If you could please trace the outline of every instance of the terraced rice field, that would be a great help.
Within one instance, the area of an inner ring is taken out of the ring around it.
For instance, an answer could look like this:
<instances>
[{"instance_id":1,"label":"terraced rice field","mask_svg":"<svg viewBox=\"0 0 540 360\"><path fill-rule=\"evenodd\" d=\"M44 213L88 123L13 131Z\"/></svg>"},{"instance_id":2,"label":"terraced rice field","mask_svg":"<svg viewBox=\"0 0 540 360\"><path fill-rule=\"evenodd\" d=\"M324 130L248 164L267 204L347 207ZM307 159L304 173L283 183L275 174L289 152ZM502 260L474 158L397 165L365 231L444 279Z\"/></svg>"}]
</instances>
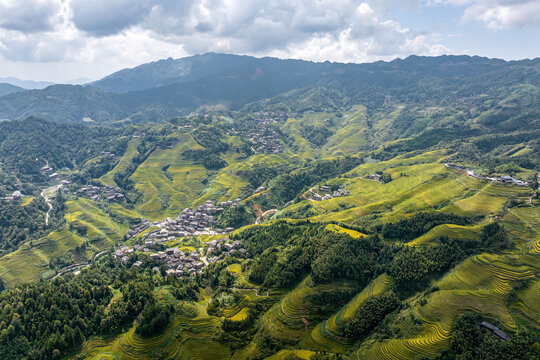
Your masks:
<instances>
[{"instance_id":1,"label":"terraced rice field","mask_svg":"<svg viewBox=\"0 0 540 360\"><path fill-rule=\"evenodd\" d=\"M310 295L330 290L351 288L353 284L349 282L338 282L315 286L311 284L311 278L308 276L298 285L294 289L287 293L283 299L263 315L262 320L264 325L274 339L278 339L287 343L296 343L309 334L310 331L316 324L311 321L312 316L317 314L310 313L310 309L307 300Z\"/></svg>"},{"instance_id":2,"label":"terraced rice field","mask_svg":"<svg viewBox=\"0 0 540 360\"><path fill-rule=\"evenodd\" d=\"M50 233L47 237L26 244L12 253L0 258L0 276L9 288L19 283L39 280L42 275L51 275L47 265L51 259L63 256L90 239L90 243L94 250L98 251L121 239L127 229L126 225L116 223L91 201L83 198L67 202L66 219L68 223L76 222L87 227L87 232L84 238L66 229Z\"/></svg>"},{"instance_id":3,"label":"terraced rice field","mask_svg":"<svg viewBox=\"0 0 540 360\"><path fill-rule=\"evenodd\" d=\"M368 236L367 235L355 230L345 228L338 225L333 224L329 224L326 228L328 230L347 234L352 237L356 239L364 237Z\"/></svg>"},{"instance_id":4,"label":"terraced rice field","mask_svg":"<svg viewBox=\"0 0 540 360\"><path fill-rule=\"evenodd\" d=\"M282 350L277 353L267 358L269 360L288 360L297 359L308 360L312 357L311 356L315 354L315 352L307 350Z\"/></svg>"},{"instance_id":5,"label":"terraced rice field","mask_svg":"<svg viewBox=\"0 0 540 360\"><path fill-rule=\"evenodd\" d=\"M248 318L249 308L243 307L240 311L233 316L229 318L229 320L234 321L242 321Z\"/></svg>"},{"instance_id":6,"label":"terraced rice field","mask_svg":"<svg viewBox=\"0 0 540 360\"><path fill-rule=\"evenodd\" d=\"M338 131L328 139L328 142L324 145L323 150L328 156L333 156L341 154L355 154L359 152L360 147L366 143L371 137L367 128L367 121L365 113L365 107L361 106L356 106L343 118L346 122Z\"/></svg>"},{"instance_id":7,"label":"terraced rice field","mask_svg":"<svg viewBox=\"0 0 540 360\"><path fill-rule=\"evenodd\" d=\"M142 217L141 214L136 211L132 209L127 209L118 204L110 204L108 207L109 211L122 218L127 219L139 219Z\"/></svg>"},{"instance_id":8,"label":"terraced rice field","mask_svg":"<svg viewBox=\"0 0 540 360\"><path fill-rule=\"evenodd\" d=\"M181 154L185 151L191 149L202 149L189 134L180 134L178 138L178 143L171 149L156 149L137 169L131 177L137 188L143 195L143 202L137 208L143 215L152 219L158 219L170 216L176 216L184 208L190 205L204 189L205 185L201 182L207 177L206 171L203 166L184 159ZM163 169L168 166L167 173L171 175L172 181L167 177Z\"/></svg>"},{"instance_id":9,"label":"terraced rice field","mask_svg":"<svg viewBox=\"0 0 540 360\"><path fill-rule=\"evenodd\" d=\"M215 332L218 320L200 313L195 319L176 315L164 333L152 338L142 338L134 332L134 327L127 332L107 340L95 339L87 342L79 355L83 359L91 360L104 359L154 359L160 356L170 359L194 359L201 360L226 359L230 358L229 350L224 346L209 339L210 335Z\"/></svg>"},{"instance_id":10,"label":"terraced rice field","mask_svg":"<svg viewBox=\"0 0 540 360\"><path fill-rule=\"evenodd\" d=\"M406 244L412 246L416 246L429 244L434 240L443 236L453 239L459 239L478 240L481 229L478 225L470 226L464 226L452 224L444 224L435 227L430 230L425 234Z\"/></svg>"},{"instance_id":11,"label":"terraced rice field","mask_svg":"<svg viewBox=\"0 0 540 360\"><path fill-rule=\"evenodd\" d=\"M377 359L387 359L433 357L448 346L448 342L453 324L458 315L467 310L471 310L481 314L499 324L508 332L517 331L516 321L505 304L505 297L511 290L514 283L520 280L537 278L540 271L540 266L535 256L527 255L507 255L481 254L468 259L458 266L435 284L440 290L431 293L427 298L427 304L423 306L416 304L412 309L413 313L422 321L422 330L414 336L403 339L394 339L382 342L377 342L361 348L358 353L358 358ZM540 296L534 284L522 292L521 304L525 305L524 301L536 301ZM533 315L529 312L528 316Z\"/></svg>"},{"instance_id":12,"label":"terraced rice field","mask_svg":"<svg viewBox=\"0 0 540 360\"><path fill-rule=\"evenodd\" d=\"M361 292L339 311L327 320L317 324L313 330L302 341L300 345L304 348L322 351L341 353L347 352L353 343L343 336L342 330L345 323L351 319L358 308L371 296L382 294L390 287L391 281L389 277L384 274L374 280Z\"/></svg>"},{"instance_id":13,"label":"terraced rice field","mask_svg":"<svg viewBox=\"0 0 540 360\"><path fill-rule=\"evenodd\" d=\"M6 255L0 258L0 276L8 288L20 283L39 280L42 273L48 272L48 264L51 259L64 255L74 248L83 244L85 240L66 229L58 232L53 232L46 237L24 245L14 252Z\"/></svg>"},{"instance_id":14,"label":"terraced rice field","mask_svg":"<svg viewBox=\"0 0 540 360\"><path fill-rule=\"evenodd\" d=\"M34 199L34 197L25 197L27 196L23 197L22 201L20 205L20 206L24 206L22 207L29 205Z\"/></svg>"},{"instance_id":15,"label":"terraced rice field","mask_svg":"<svg viewBox=\"0 0 540 360\"><path fill-rule=\"evenodd\" d=\"M351 178L347 186L352 195L346 197L317 202L312 202L315 208L320 214L309 219L315 221L354 221L359 217L374 212L384 212L381 222L394 221L405 215L424 210L438 208L471 189L480 188L484 185L482 182L459 173L449 172L441 163L420 163L406 166L401 165L385 170L391 173L394 179L390 182L385 184L362 178ZM383 167L378 164L363 164L358 169L359 173L371 173L365 171L364 166L372 170ZM300 207L308 203L306 200L292 206ZM340 208L340 204L345 204L347 209Z\"/></svg>"},{"instance_id":16,"label":"terraced rice field","mask_svg":"<svg viewBox=\"0 0 540 360\"><path fill-rule=\"evenodd\" d=\"M227 267L227 270L235 275L240 281L240 285L238 285L239 287L247 289L254 289L258 288L258 286L249 282L249 281L246 277L241 271L241 265L239 264L232 264Z\"/></svg>"},{"instance_id":17,"label":"terraced rice field","mask_svg":"<svg viewBox=\"0 0 540 360\"><path fill-rule=\"evenodd\" d=\"M128 228L126 224L120 224L115 222L92 201L84 198L79 198L76 200L66 202L67 209L65 217L68 223L76 223L85 226L87 229L85 237L89 239L91 243L100 249L109 244L121 240Z\"/></svg>"},{"instance_id":18,"label":"terraced rice field","mask_svg":"<svg viewBox=\"0 0 540 360\"><path fill-rule=\"evenodd\" d=\"M138 155L137 147L140 143L140 139L132 139L128 144L126 151L114 168L106 174L99 179L103 184L108 185L112 185L116 186L114 179L114 174L123 172L129 164L130 164L134 157Z\"/></svg>"}]
</instances>

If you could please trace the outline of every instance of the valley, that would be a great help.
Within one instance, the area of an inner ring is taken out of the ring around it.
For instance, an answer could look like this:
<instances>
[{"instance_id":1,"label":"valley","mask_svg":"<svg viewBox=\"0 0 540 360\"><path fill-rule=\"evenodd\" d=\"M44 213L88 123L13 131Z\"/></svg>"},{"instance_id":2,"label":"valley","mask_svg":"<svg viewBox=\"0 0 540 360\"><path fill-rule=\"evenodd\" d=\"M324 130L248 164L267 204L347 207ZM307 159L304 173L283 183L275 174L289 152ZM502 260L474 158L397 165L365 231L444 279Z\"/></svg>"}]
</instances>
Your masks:
<instances>
[{"instance_id":1,"label":"valley","mask_svg":"<svg viewBox=\"0 0 540 360\"><path fill-rule=\"evenodd\" d=\"M239 66L267 68L263 82L253 86L252 95L226 110L162 112L154 118L109 117L100 124L77 124L68 112L56 119L24 118L0 123L0 196L22 192L21 202L2 200L0 278L5 288L0 294L0 351L8 359L70 359L77 360L134 359L463 359L462 353L490 349L505 358L535 359L540 342L540 195L538 184L540 157L538 61L503 65L485 59L461 58L465 64L456 64L454 58L424 58L395 61L398 86L377 85L369 91L343 80L314 85L309 77L323 66L330 74L344 67L360 82L370 73L346 64L296 64L304 69L293 77L304 88L292 88L292 80L268 93L261 90L291 73L271 77L289 66L276 60L223 58L235 63L215 68L231 71ZM408 82L403 62L439 80L453 92L423 99L425 77ZM480 64L493 66L481 80L458 84L440 69L462 65L460 78ZM112 76L94 84L106 87L109 99L123 93ZM177 89L186 81L208 84L209 79L184 74L169 85ZM533 72L527 85L513 79L524 67ZM509 338L502 341L479 323L489 322ZM147 94L172 89L148 87L131 90ZM364 67L384 74L387 65L374 63ZM243 97L249 89L247 85L227 96ZM226 88L230 90L250 74L248 70ZM530 116L515 108L523 100ZM463 328L477 331L473 342ZM489 85L495 83L501 87L496 95ZM4 105L12 98L0 97Z\"/></svg>"}]
</instances>

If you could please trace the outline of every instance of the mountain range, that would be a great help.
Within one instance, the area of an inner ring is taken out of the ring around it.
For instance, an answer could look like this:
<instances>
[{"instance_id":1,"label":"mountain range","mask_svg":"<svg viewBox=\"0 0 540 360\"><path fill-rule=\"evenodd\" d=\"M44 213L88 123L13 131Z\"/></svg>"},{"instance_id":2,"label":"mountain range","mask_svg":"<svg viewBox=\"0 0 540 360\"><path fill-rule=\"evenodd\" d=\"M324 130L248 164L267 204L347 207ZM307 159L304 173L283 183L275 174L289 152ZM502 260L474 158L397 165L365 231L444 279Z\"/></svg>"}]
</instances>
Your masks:
<instances>
[{"instance_id":1,"label":"mountain range","mask_svg":"<svg viewBox=\"0 0 540 360\"><path fill-rule=\"evenodd\" d=\"M45 88L25 91L17 88L0 88L0 117L12 120L35 116L63 123L77 123L88 121L98 123L158 121L180 115L207 110L239 110L249 105L250 109L283 107L297 111L346 107L357 104L379 106L390 99L406 103L413 98L416 105L434 106L482 95L486 91L496 94L508 94L525 83L537 89L540 84L540 59L512 61L465 56L411 57L390 61L361 64L325 63L209 53L180 59L166 59L117 72L95 82L84 85L52 85ZM319 91L332 94L332 102L313 95ZM287 98L287 104L282 103L283 95Z\"/></svg>"}]
</instances>

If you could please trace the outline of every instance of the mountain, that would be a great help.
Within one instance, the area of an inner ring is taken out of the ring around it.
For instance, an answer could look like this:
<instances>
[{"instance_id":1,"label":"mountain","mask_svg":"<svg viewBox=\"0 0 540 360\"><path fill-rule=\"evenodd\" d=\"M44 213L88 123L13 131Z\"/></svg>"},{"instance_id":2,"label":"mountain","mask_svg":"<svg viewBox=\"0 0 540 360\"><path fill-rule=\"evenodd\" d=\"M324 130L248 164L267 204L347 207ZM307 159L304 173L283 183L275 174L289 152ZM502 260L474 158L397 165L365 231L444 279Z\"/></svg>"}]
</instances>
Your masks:
<instances>
[{"instance_id":1,"label":"mountain","mask_svg":"<svg viewBox=\"0 0 540 360\"><path fill-rule=\"evenodd\" d=\"M288 60L219 54L212 53L176 60L169 59L143 65L133 69L126 69L86 86L58 85L39 90L0 97L0 117L14 119L35 116L61 122L80 122L87 117L99 123L113 122L125 119L136 122L159 121L180 115L209 110L240 110L249 104L249 109L285 109L298 112L351 107L355 105L366 105L370 111L379 111L388 100L417 107L436 107L459 104L478 107L486 94L501 100L525 86L534 94L540 85L540 59L507 62L502 60L468 56L410 57L389 62L378 62L365 64L319 63L297 60ZM321 94L331 92L335 95L331 106L323 96L314 96L313 89L322 89ZM538 96L532 95L532 110L536 111Z\"/></svg>"},{"instance_id":2,"label":"mountain","mask_svg":"<svg viewBox=\"0 0 540 360\"><path fill-rule=\"evenodd\" d=\"M18 120L0 122L0 353L3 359L202 359L229 360L446 359L540 359L540 190L540 74L538 60L512 62L468 56L415 57L364 65L226 56L238 65L186 75L178 82L116 93L91 86L55 85L42 90L23 91L0 97L0 112ZM138 69L123 72L128 84L141 84ZM210 63L222 55L210 54L199 57ZM27 117L35 112L49 119Z\"/></svg>"},{"instance_id":3,"label":"mountain","mask_svg":"<svg viewBox=\"0 0 540 360\"><path fill-rule=\"evenodd\" d=\"M24 80L14 77L7 77L3 78L0 78L0 82L2 83L6 83L26 89L43 89L54 84L53 82L43 81Z\"/></svg>"},{"instance_id":4,"label":"mountain","mask_svg":"<svg viewBox=\"0 0 540 360\"><path fill-rule=\"evenodd\" d=\"M10 94L0 98L0 118L7 118L13 120L34 116L66 123L79 123L87 121L104 122L122 119L126 113L123 109L122 102L116 95L108 93L94 87L75 85L53 85L42 90L32 90Z\"/></svg>"},{"instance_id":5,"label":"mountain","mask_svg":"<svg viewBox=\"0 0 540 360\"><path fill-rule=\"evenodd\" d=\"M22 88L17 86L12 85L8 83L0 83L0 96L2 96L17 92L25 90L25 89Z\"/></svg>"},{"instance_id":6,"label":"mountain","mask_svg":"<svg viewBox=\"0 0 540 360\"><path fill-rule=\"evenodd\" d=\"M240 67L246 64L256 62L256 59L248 56L243 56L209 53L204 55L199 55L178 59L174 59L170 58L146 64L141 65L131 69L125 69L114 73L102 79L89 84L103 90L115 93L121 93L165 86L176 83L188 82L192 81L229 70Z\"/></svg>"}]
</instances>

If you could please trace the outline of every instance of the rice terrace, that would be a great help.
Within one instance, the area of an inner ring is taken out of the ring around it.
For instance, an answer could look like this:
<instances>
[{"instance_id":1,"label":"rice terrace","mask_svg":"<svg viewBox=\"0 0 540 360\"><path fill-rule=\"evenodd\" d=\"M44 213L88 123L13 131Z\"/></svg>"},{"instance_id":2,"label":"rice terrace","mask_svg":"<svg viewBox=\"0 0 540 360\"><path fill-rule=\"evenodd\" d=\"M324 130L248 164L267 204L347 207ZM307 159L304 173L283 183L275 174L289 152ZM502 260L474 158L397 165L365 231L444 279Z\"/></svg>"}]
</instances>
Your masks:
<instances>
[{"instance_id":1,"label":"rice terrace","mask_svg":"<svg viewBox=\"0 0 540 360\"><path fill-rule=\"evenodd\" d=\"M540 62L538 46L528 40L539 38L536 1L514 1L410 2L406 5L354 1L238 2L100 2L29 0L24 5L0 0L0 161L0 358L8 360L455 360L540 360ZM497 33L497 52L488 52ZM479 56L469 56L467 48L478 49ZM73 80L85 74L96 80Z\"/></svg>"}]
</instances>

